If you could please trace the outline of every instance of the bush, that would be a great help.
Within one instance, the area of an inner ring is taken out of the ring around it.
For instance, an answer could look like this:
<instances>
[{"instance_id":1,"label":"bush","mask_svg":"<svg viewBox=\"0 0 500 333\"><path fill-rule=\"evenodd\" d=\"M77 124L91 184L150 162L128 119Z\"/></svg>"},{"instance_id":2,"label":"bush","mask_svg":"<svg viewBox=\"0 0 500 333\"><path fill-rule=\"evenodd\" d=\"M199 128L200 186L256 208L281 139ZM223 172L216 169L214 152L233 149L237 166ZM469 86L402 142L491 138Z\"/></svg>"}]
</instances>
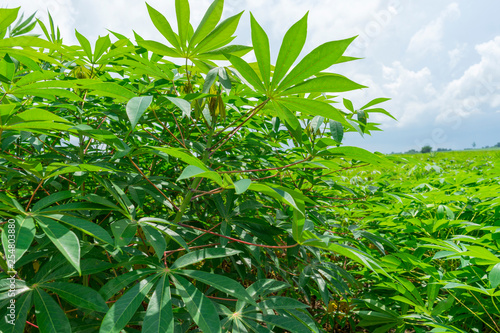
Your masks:
<instances>
[{"instance_id":1,"label":"bush","mask_svg":"<svg viewBox=\"0 0 500 333\"><path fill-rule=\"evenodd\" d=\"M286 32L275 65L271 65L268 37L252 15L251 27L253 47L230 44L242 13L220 22L223 1L215 0L198 27L190 29L188 1L176 1L178 33L174 32L163 15L148 5L151 20L169 43L154 42L136 35L136 43L117 33L99 38L94 45L76 31L80 45L65 46L51 18L48 27L39 22L46 38L25 35L35 27L33 17L15 22L19 9L0 9L1 53L0 76L4 90L1 98L0 211L3 217L1 315L9 320L0 322L0 331L9 332L35 331L46 332L170 332L280 332L309 332L335 319L325 311L340 297L347 297L356 281L344 268L347 263L363 274L384 273L377 259L359 249L363 238L345 225L339 227L331 208L346 200L362 200L366 195L336 184L336 172L369 164L388 165L389 160L359 148L342 146L344 132L369 133L377 127L369 121L370 112L387 112L377 106L388 99L378 98L357 109L345 98L343 110L332 106L338 93L365 87L343 76L325 71L333 65L356 59L343 54L354 38L329 42L317 47L293 66L306 40L307 14ZM15 297L15 318L6 317L7 305ZM240 57L254 49L257 63L248 63ZM352 315L343 318L344 325L355 325ZM11 289L7 278L15 278L15 294ZM217 66L215 61L229 61L227 66Z\"/></svg>"},{"instance_id":2,"label":"bush","mask_svg":"<svg viewBox=\"0 0 500 333\"><path fill-rule=\"evenodd\" d=\"M432 147L427 145L421 148L421 153L430 153L432 151Z\"/></svg>"}]
</instances>

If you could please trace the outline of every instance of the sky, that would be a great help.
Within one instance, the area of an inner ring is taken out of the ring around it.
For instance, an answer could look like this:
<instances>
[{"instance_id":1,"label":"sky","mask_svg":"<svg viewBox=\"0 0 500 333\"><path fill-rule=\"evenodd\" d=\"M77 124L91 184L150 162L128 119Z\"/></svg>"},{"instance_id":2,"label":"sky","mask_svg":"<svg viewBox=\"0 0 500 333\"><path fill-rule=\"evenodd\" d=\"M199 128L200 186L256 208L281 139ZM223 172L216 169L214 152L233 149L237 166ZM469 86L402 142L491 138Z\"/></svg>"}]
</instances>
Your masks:
<instances>
[{"instance_id":1,"label":"sky","mask_svg":"<svg viewBox=\"0 0 500 333\"><path fill-rule=\"evenodd\" d=\"M341 74L370 88L339 95L353 101L355 107L359 108L374 98L387 97L392 100L380 105L396 117L397 121L378 114L371 114L370 121L379 123L382 130L362 137L355 133L347 133L343 143L385 153L402 152L412 149L419 150L426 145L436 148L461 149L496 145L500 140L500 24L498 20L500 0L467 1L387 0L226 0L223 18L245 11L237 31L236 44L251 45L249 11L253 14L269 36L273 60L276 59L283 36L288 28L308 11L308 38L301 57L324 42L358 36L345 53L363 59L333 66L328 71ZM144 38L166 42L150 21L144 1L135 0L0 0L0 7L21 7L21 11L30 14L36 11L39 18L47 22L47 9L59 27L66 44L78 44L74 34L75 29L91 40L107 34L109 30L133 37L132 29ZM175 28L174 0L148 0L149 4L164 14ZM210 4L211 0L191 0L191 22L195 27Z\"/></svg>"}]
</instances>

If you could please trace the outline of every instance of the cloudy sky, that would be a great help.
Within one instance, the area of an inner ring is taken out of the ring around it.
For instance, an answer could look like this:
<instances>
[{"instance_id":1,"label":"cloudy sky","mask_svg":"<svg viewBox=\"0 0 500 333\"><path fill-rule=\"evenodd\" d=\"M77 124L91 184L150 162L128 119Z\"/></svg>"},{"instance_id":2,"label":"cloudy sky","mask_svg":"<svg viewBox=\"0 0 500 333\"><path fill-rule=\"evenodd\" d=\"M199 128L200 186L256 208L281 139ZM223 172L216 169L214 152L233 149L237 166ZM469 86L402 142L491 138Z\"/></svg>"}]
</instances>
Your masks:
<instances>
[{"instance_id":1,"label":"cloudy sky","mask_svg":"<svg viewBox=\"0 0 500 333\"><path fill-rule=\"evenodd\" d=\"M250 44L249 17L250 10L269 35L273 54L275 60L283 35L289 27L309 10L308 39L302 55L324 42L359 35L346 54L364 59L332 67L331 71L342 74L371 88L345 94L358 108L375 97L388 97L392 99L383 106L399 120L372 115L371 120L381 123L382 131L363 138L356 134L347 134L344 143L386 153L404 151L430 145L434 148L460 149L493 145L500 141L500 24L498 18L500 11L500 0L469 1L388 0L226 0L224 18L245 10L237 32L239 44ZM61 30L65 43L76 43L74 29L93 40L108 33L106 28L132 37L132 29L145 38L165 42L148 18L145 2L136 0L0 0L0 7L21 6L26 15L38 10L38 17L46 21L47 8ZM149 4L164 14L170 21L174 22L174 0L148 0ZM211 0L191 0L191 23L197 24L210 4Z\"/></svg>"}]
</instances>

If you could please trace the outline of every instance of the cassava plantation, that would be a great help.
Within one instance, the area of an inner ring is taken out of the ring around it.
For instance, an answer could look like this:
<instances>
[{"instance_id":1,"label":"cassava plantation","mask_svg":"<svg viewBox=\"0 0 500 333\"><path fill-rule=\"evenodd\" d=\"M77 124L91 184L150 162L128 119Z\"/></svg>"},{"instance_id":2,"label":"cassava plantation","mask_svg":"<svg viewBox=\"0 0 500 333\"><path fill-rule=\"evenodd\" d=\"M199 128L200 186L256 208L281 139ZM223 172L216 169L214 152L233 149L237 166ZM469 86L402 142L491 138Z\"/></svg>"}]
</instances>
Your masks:
<instances>
[{"instance_id":1,"label":"cassava plantation","mask_svg":"<svg viewBox=\"0 0 500 333\"><path fill-rule=\"evenodd\" d=\"M344 136L369 134L379 128L369 118L374 113L391 114L381 107L389 95L370 101L351 101L341 93L366 87L332 71L345 62L362 61L347 55L352 38L324 43L308 53L302 51L307 35L307 14L284 32L281 45L271 45L258 17L250 16L250 22L239 22L243 12L221 21L224 0L213 1L198 26L191 26L188 0L177 0L171 4L177 22L169 22L162 13L146 4L151 21L165 39L155 41L136 34L134 41L115 31L92 42L75 30L79 45L66 45L53 18L46 22L21 16L22 8L0 9L0 213L1 217L0 294L0 332L83 333L237 332L242 333L281 332L500 332L500 151L434 153L413 155L385 155L342 144ZM250 24L252 46L232 44L238 24ZM271 47L279 52L276 60L271 61Z\"/></svg>"}]
</instances>

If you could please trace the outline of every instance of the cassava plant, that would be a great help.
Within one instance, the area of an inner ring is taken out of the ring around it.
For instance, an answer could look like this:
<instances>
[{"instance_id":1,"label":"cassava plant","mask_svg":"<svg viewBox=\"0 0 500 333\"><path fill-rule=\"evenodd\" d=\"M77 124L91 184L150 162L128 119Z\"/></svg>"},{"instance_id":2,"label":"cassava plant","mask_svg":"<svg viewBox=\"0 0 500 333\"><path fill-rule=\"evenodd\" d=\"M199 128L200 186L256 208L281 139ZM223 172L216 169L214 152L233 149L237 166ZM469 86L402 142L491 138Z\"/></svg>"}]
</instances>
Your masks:
<instances>
[{"instance_id":1,"label":"cassava plant","mask_svg":"<svg viewBox=\"0 0 500 333\"><path fill-rule=\"evenodd\" d=\"M344 133L369 133L378 127L368 119L372 112L389 114L377 105L387 98L378 98L357 109L347 98L335 105L339 93L366 87L328 71L332 66L357 59L343 54L354 38L328 42L299 57L306 41L307 14L286 31L276 61L272 62L268 37L254 16L250 15L252 47L231 44L242 13L221 21L224 0L214 0L196 29L190 25L190 8L187 0L175 0L176 30L160 12L147 5L150 18L165 40L158 42L135 35L135 42L116 32L98 38L94 45L76 30L77 45L65 45L51 17L48 26L37 20L43 36L32 35L33 16L15 23L19 9L0 9L0 213L2 217L2 254L0 258L0 330L4 332L308 332L331 331L333 324L322 317L338 299L348 303L352 289L360 284L355 277L370 274L386 275L381 262L361 249L362 241L379 242L379 237L365 231L360 236L344 222L340 230L334 207L367 198L362 192L336 183L338 172L371 164L382 166L391 164L386 158L359 148L342 145ZM353 329L358 319L350 312L342 324ZM253 50L257 62L249 63L241 57ZM7 306L15 300L15 315L11 317Z\"/></svg>"}]
</instances>

